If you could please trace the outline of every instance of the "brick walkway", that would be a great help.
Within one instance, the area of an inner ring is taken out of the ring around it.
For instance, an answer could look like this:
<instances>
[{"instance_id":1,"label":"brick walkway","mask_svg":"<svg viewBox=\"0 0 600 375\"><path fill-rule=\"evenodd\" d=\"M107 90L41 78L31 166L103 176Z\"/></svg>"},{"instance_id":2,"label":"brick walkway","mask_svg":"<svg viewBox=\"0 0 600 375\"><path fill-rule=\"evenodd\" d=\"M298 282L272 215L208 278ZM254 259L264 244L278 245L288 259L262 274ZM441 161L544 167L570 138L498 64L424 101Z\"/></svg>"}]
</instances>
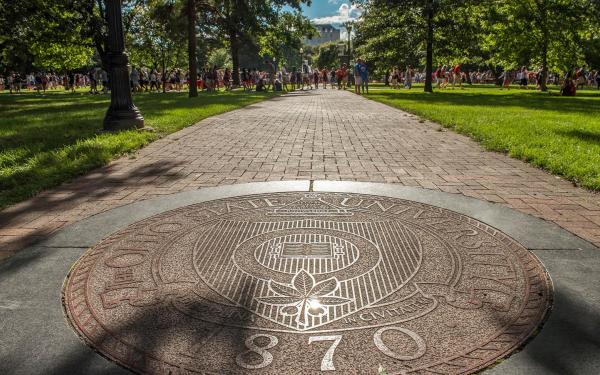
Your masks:
<instances>
[{"instance_id":1,"label":"brick walkway","mask_svg":"<svg viewBox=\"0 0 600 375\"><path fill-rule=\"evenodd\" d=\"M211 118L157 141L130 157L124 157L85 176L0 212L0 260L66 225L97 213L136 201L207 186L275 180L346 180L394 183L460 194L503 204L523 212L549 220L600 246L600 195L575 187L571 183L501 154L485 151L473 141L461 135L441 130L439 126L393 108L337 90L320 90L315 92L292 94Z\"/></svg>"}]
</instances>

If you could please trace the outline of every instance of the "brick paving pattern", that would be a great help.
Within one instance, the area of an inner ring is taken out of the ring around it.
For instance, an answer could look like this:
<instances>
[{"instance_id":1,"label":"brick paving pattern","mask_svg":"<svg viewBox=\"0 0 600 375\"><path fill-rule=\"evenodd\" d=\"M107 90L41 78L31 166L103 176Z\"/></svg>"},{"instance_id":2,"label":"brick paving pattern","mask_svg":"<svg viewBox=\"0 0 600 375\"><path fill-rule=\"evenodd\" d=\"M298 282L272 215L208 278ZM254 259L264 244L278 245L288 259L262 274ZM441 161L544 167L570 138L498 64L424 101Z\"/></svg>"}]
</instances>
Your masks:
<instances>
[{"instance_id":1,"label":"brick paving pattern","mask_svg":"<svg viewBox=\"0 0 600 375\"><path fill-rule=\"evenodd\" d=\"M569 182L502 154L486 151L467 137L441 129L439 125L384 105L338 90L319 90L306 93L294 93L210 118L155 142L131 156L121 158L88 174L0 212L0 260L41 239L64 226L103 211L144 199L210 186L276 180L341 180L392 183L460 194L502 204L522 212L548 220L600 246L600 195L574 186Z\"/></svg>"}]
</instances>

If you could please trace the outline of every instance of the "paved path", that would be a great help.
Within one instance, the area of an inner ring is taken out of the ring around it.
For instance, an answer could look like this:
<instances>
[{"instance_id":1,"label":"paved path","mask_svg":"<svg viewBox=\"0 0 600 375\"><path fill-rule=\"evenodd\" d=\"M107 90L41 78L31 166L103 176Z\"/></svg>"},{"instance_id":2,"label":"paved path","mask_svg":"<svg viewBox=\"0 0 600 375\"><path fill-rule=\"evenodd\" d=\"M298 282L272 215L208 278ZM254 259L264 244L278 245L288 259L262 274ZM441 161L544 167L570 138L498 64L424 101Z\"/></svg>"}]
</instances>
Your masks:
<instances>
[{"instance_id":1,"label":"paved path","mask_svg":"<svg viewBox=\"0 0 600 375\"><path fill-rule=\"evenodd\" d=\"M85 176L0 212L0 260L66 225L103 211L133 202L167 194L204 187L249 182L280 180L345 180L395 183L460 194L506 205L517 210L549 220L600 246L600 195L575 187L571 183L501 154L485 151L475 142L464 136L441 130L439 126L387 106L336 90L321 90L307 93L294 93L211 118L157 141L130 157L124 157Z\"/></svg>"}]
</instances>

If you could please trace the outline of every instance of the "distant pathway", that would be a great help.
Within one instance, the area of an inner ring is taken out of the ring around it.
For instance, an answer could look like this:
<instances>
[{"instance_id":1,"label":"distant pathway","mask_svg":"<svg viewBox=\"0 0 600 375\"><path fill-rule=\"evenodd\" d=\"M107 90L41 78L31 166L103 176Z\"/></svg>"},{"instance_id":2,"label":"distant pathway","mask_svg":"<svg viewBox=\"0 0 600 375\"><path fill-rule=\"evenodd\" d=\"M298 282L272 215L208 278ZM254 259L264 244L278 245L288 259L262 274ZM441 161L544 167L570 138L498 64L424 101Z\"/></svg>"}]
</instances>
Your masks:
<instances>
[{"instance_id":1,"label":"distant pathway","mask_svg":"<svg viewBox=\"0 0 600 375\"><path fill-rule=\"evenodd\" d=\"M455 193L503 204L523 212L549 220L600 246L600 195L575 187L569 182L498 153L484 151L477 143L464 136L441 130L439 125L421 120L402 111L337 90L320 90L307 93L295 93L256 104L211 118L155 142L130 157L124 157L87 175L0 212L0 260L66 225L103 211L133 202L167 194L210 186L274 180L343 180L393 183Z\"/></svg>"}]
</instances>

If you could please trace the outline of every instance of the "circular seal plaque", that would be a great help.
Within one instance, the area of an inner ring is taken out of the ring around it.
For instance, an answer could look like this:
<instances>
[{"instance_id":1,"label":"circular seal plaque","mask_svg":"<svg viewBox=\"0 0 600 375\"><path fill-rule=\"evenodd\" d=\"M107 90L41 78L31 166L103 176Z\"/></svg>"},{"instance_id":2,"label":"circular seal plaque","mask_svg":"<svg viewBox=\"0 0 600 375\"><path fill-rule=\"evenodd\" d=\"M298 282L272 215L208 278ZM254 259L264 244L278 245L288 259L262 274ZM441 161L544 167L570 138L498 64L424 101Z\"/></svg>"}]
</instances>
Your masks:
<instances>
[{"instance_id":1,"label":"circular seal plaque","mask_svg":"<svg viewBox=\"0 0 600 375\"><path fill-rule=\"evenodd\" d=\"M393 198L360 194L299 192L244 196L206 202L163 213L132 225L110 236L85 254L74 267L65 283L64 304L67 315L77 333L99 352L135 372L156 374L233 373L316 373L459 374L479 371L521 346L542 322L551 304L551 283L543 267L531 253L502 233L468 217L428 205Z\"/></svg>"}]
</instances>

